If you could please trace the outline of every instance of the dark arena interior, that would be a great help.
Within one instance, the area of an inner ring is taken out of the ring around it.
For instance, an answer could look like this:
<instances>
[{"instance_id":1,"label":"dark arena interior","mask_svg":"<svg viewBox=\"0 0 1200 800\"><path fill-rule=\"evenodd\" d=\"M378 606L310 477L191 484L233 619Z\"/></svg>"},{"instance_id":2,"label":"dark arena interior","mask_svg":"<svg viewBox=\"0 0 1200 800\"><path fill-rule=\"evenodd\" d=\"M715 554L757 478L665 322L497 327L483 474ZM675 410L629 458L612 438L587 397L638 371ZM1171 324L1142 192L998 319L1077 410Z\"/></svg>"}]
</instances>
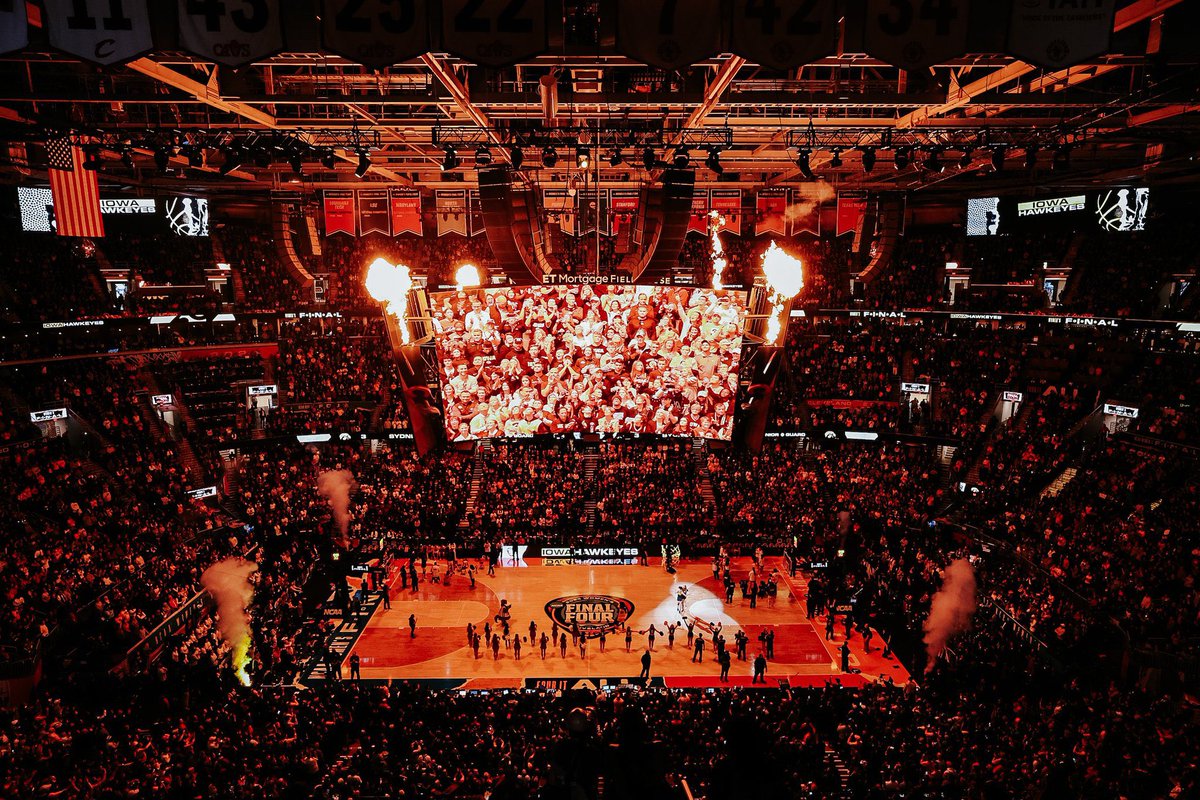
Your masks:
<instances>
[{"instance_id":1,"label":"dark arena interior","mask_svg":"<svg viewBox=\"0 0 1200 800\"><path fill-rule=\"evenodd\" d=\"M0 0L0 799L173 800L838 800L1200 798L1200 260L1200 51L1195 0Z\"/></svg>"}]
</instances>

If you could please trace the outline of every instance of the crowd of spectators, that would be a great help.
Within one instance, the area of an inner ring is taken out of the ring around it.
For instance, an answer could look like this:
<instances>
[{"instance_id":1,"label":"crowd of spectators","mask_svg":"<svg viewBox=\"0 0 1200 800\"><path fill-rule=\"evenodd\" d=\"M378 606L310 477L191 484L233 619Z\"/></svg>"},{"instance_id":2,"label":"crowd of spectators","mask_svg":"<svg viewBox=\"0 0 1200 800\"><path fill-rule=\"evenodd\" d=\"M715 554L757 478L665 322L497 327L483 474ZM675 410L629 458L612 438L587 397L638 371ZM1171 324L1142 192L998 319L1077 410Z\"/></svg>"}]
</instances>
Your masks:
<instances>
[{"instance_id":1,"label":"crowd of spectators","mask_svg":"<svg viewBox=\"0 0 1200 800\"><path fill-rule=\"evenodd\" d=\"M596 475L596 486L598 493L596 524L598 530L610 541L706 541L711 526L712 510L700 492L697 465L692 450L692 442L688 440L680 443L635 445L601 444Z\"/></svg>"},{"instance_id":2,"label":"crowd of spectators","mask_svg":"<svg viewBox=\"0 0 1200 800\"><path fill-rule=\"evenodd\" d=\"M545 446L519 442L510 444L499 444L491 451L485 453L482 465L480 489L475 505L475 523L487 537L497 540L513 537L520 541L564 541L580 531L585 520L583 509L587 489L583 483L583 457L569 451L562 451L553 445Z\"/></svg>"}]
</instances>

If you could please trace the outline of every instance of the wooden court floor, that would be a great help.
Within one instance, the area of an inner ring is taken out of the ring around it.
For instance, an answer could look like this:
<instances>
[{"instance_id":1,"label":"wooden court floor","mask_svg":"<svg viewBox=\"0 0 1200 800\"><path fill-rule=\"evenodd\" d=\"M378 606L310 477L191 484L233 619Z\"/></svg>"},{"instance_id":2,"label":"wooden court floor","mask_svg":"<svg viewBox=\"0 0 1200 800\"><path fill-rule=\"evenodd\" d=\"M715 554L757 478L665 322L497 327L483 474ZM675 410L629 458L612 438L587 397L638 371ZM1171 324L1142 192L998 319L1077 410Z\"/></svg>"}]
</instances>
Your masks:
<instances>
[{"instance_id":1,"label":"wooden court floor","mask_svg":"<svg viewBox=\"0 0 1200 800\"><path fill-rule=\"evenodd\" d=\"M761 648L759 633L774 630L774 658L768 661L767 684L820 685L833 678L852 686L886 675L901 684L910 677L897 660L881 658L883 642L877 634L870 655L863 652L862 637L851 637L850 674L840 671L840 651L843 629L839 619L835 641L825 642L823 620L805 618L804 578L782 578L774 608L761 598L754 609L738 590L731 605L725 603L722 587L713 577L710 562L683 562L672 576L653 558L648 566L606 565L548 566L533 558L526 566L499 566L492 578L479 568L474 589L465 575L455 575L449 585L422 579L417 594L401 587L398 572L390 574L391 609L379 607L343 663L343 675L350 676L349 654L358 653L362 679L414 679L444 688L472 689L595 686L638 681L642 656L649 648L648 631L652 623L660 633L668 623L691 619L706 641L702 662L694 662L683 625L676 630L673 647L661 632L651 652L651 682L673 687L751 686L753 659ZM527 642L530 622L536 622L538 638L554 624L546 605L563 598L573 608L632 608L625 623L635 633L628 653L623 629L609 632L603 654L596 638L589 638L585 655L569 640L565 658L558 647L550 647L544 659L537 644ZM480 629L500 611L502 599L511 605L510 631L525 638L519 660L511 647L501 646L498 658L484 645L476 658L466 639L468 622ZM743 629L750 638L745 662L733 657L728 684L718 681L720 669L710 642L712 626L719 623L731 651L736 630ZM735 582L747 576L750 559L735 559L732 570ZM678 610L677 593L680 583L689 587L682 615ZM766 566L784 571L781 563L769 558ZM409 627L410 614L416 618L415 637ZM582 599L600 596L596 606Z\"/></svg>"}]
</instances>

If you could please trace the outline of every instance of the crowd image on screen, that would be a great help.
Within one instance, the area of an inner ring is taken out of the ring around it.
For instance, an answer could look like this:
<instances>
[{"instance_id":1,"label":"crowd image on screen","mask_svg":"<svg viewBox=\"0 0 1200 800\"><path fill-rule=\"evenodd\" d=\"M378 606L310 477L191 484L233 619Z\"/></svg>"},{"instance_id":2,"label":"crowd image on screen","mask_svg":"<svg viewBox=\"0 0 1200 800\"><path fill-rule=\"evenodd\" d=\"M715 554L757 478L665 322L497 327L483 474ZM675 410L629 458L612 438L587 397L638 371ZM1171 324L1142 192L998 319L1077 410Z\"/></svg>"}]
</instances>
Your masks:
<instances>
[{"instance_id":1,"label":"crowd image on screen","mask_svg":"<svg viewBox=\"0 0 1200 800\"><path fill-rule=\"evenodd\" d=\"M684 288L611 286L598 290L585 286L463 291L434 297L439 357L442 365L446 431L455 440L583 431L607 434L644 433L723 439L732 437L732 401L736 393L744 306L741 294Z\"/></svg>"}]
</instances>

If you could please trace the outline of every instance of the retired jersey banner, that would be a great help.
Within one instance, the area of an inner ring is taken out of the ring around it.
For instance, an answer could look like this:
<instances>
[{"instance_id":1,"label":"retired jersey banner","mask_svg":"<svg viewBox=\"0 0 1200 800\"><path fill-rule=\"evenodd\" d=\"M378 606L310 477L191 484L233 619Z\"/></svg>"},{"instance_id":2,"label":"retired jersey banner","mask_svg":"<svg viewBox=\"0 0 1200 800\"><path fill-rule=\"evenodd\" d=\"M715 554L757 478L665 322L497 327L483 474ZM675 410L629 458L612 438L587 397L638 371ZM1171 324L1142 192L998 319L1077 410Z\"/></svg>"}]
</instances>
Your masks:
<instances>
[{"instance_id":1,"label":"retired jersey banner","mask_svg":"<svg viewBox=\"0 0 1200 800\"><path fill-rule=\"evenodd\" d=\"M711 210L716 211L725 219L724 224L720 228L721 232L731 232L738 236L742 235L742 190L735 188L712 188L710 192L710 202Z\"/></svg>"},{"instance_id":2,"label":"retired jersey banner","mask_svg":"<svg viewBox=\"0 0 1200 800\"><path fill-rule=\"evenodd\" d=\"M207 60L235 67L245 65L284 49L279 0L241 0L226 2L215 0L177 0L179 25L179 42L183 48Z\"/></svg>"},{"instance_id":3,"label":"retired jersey banner","mask_svg":"<svg viewBox=\"0 0 1200 800\"><path fill-rule=\"evenodd\" d=\"M476 188L468 190L468 215L469 235L473 237L487 232L484 220L479 192Z\"/></svg>"},{"instance_id":4,"label":"retired jersey banner","mask_svg":"<svg viewBox=\"0 0 1200 800\"><path fill-rule=\"evenodd\" d=\"M394 64L412 59L428 50L427 4L405 0L323 0L322 35L325 49L374 70L381 70Z\"/></svg>"},{"instance_id":5,"label":"retired jersey banner","mask_svg":"<svg viewBox=\"0 0 1200 800\"><path fill-rule=\"evenodd\" d=\"M456 234L464 237L468 235L467 195L465 189L438 189L435 195L435 205L437 221L437 235Z\"/></svg>"},{"instance_id":6,"label":"retired jersey banner","mask_svg":"<svg viewBox=\"0 0 1200 800\"><path fill-rule=\"evenodd\" d=\"M617 0L617 51L636 61L669 70L682 68L712 56L721 51L720 37L722 20L719 0Z\"/></svg>"},{"instance_id":7,"label":"retired jersey banner","mask_svg":"<svg viewBox=\"0 0 1200 800\"><path fill-rule=\"evenodd\" d=\"M27 7L24 0L0 0L0 53L7 53L24 48L28 43Z\"/></svg>"},{"instance_id":8,"label":"retired jersey banner","mask_svg":"<svg viewBox=\"0 0 1200 800\"><path fill-rule=\"evenodd\" d=\"M359 190L357 200L359 228L359 235L364 236L370 233L379 233L391 236L390 214L387 189L370 190Z\"/></svg>"},{"instance_id":9,"label":"retired jersey banner","mask_svg":"<svg viewBox=\"0 0 1200 800\"><path fill-rule=\"evenodd\" d=\"M85 60L104 65L116 64L130 60L152 49L153 45L146 0L45 0L45 25L48 29L50 43L52 47Z\"/></svg>"},{"instance_id":10,"label":"retired jersey banner","mask_svg":"<svg viewBox=\"0 0 1200 800\"><path fill-rule=\"evenodd\" d=\"M558 223L563 233L569 235L575 235L576 218L576 198L566 188L545 188L543 192L543 207L549 221Z\"/></svg>"},{"instance_id":11,"label":"retired jersey banner","mask_svg":"<svg viewBox=\"0 0 1200 800\"><path fill-rule=\"evenodd\" d=\"M351 190L325 190L323 196L325 235L328 236L337 233L346 233L355 236L355 193Z\"/></svg>"},{"instance_id":12,"label":"retired jersey banner","mask_svg":"<svg viewBox=\"0 0 1200 800\"><path fill-rule=\"evenodd\" d=\"M1024 61L1051 69L1071 66L1108 51L1114 20L1116 0L1094 0L1084 3L1066 3L1053 0L1021 0L1013 4L1006 52Z\"/></svg>"},{"instance_id":13,"label":"retired jersey banner","mask_svg":"<svg viewBox=\"0 0 1200 800\"><path fill-rule=\"evenodd\" d=\"M617 188L610 190L609 204L613 235L618 236L635 225L640 206L641 194L640 190L635 188Z\"/></svg>"},{"instance_id":14,"label":"retired jersey banner","mask_svg":"<svg viewBox=\"0 0 1200 800\"><path fill-rule=\"evenodd\" d=\"M840 192L837 199L836 220L836 236L855 232L865 212L868 196L866 192L856 192Z\"/></svg>"},{"instance_id":15,"label":"retired jersey banner","mask_svg":"<svg viewBox=\"0 0 1200 800\"><path fill-rule=\"evenodd\" d=\"M406 233L412 233L419 236L423 234L421 193L417 190L393 188L389 190L392 235L396 236Z\"/></svg>"},{"instance_id":16,"label":"retired jersey banner","mask_svg":"<svg viewBox=\"0 0 1200 800\"><path fill-rule=\"evenodd\" d=\"M767 233L773 233L783 236L787 236L787 211L789 203L789 190L785 188L771 188L760 190L757 195L756 205L755 236Z\"/></svg>"},{"instance_id":17,"label":"retired jersey banner","mask_svg":"<svg viewBox=\"0 0 1200 800\"><path fill-rule=\"evenodd\" d=\"M868 54L904 70L919 70L964 54L967 48L968 0L866 0L866 17L864 21L864 48Z\"/></svg>"},{"instance_id":18,"label":"retired jersey banner","mask_svg":"<svg viewBox=\"0 0 1200 800\"><path fill-rule=\"evenodd\" d=\"M834 0L734 0L732 14L733 52L751 61L774 69L792 70L837 52L838 20Z\"/></svg>"},{"instance_id":19,"label":"retired jersey banner","mask_svg":"<svg viewBox=\"0 0 1200 800\"><path fill-rule=\"evenodd\" d=\"M708 236L709 216L709 189L697 189L693 196L692 205L687 232L696 232Z\"/></svg>"},{"instance_id":20,"label":"retired jersey banner","mask_svg":"<svg viewBox=\"0 0 1200 800\"><path fill-rule=\"evenodd\" d=\"M546 0L442 0L442 36L441 49L476 64L488 66L508 66L544 53L549 47Z\"/></svg>"}]
</instances>

